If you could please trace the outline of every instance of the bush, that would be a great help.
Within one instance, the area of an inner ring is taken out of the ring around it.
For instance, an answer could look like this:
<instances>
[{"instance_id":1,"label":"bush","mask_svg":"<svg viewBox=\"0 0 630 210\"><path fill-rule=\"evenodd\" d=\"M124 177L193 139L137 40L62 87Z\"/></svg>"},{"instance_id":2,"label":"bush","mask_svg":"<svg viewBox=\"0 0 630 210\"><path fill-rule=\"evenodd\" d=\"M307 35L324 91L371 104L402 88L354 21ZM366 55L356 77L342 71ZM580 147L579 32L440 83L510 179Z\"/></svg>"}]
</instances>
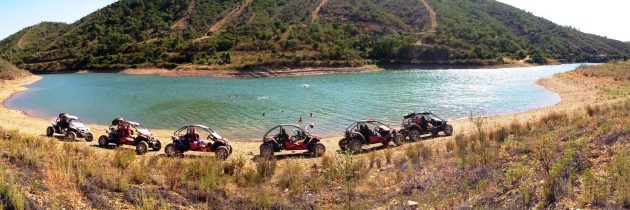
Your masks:
<instances>
[{"instance_id":1,"label":"bush","mask_svg":"<svg viewBox=\"0 0 630 210\"><path fill-rule=\"evenodd\" d=\"M246 159L244 156L240 155L236 157L231 159L230 162L226 163L224 166L224 173L230 175L239 175L243 169L246 163Z\"/></svg>"},{"instance_id":2,"label":"bush","mask_svg":"<svg viewBox=\"0 0 630 210\"><path fill-rule=\"evenodd\" d=\"M385 149L384 153L385 159L387 164L391 164L392 161L393 151L392 149Z\"/></svg>"},{"instance_id":3,"label":"bush","mask_svg":"<svg viewBox=\"0 0 630 210\"><path fill-rule=\"evenodd\" d=\"M455 143L454 145L453 141L447 141L446 146L446 151L449 153L453 151L455 147Z\"/></svg>"},{"instance_id":4,"label":"bush","mask_svg":"<svg viewBox=\"0 0 630 210\"><path fill-rule=\"evenodd\" d=\"M286 164L283 171L282 172L279 176L278 179L278 185L283 188L286 189L298 189L303 186L302 185L304 182L304 174L303 169L300 165L296 164Z\"/></svg>"},{"instance_id":5,"label":"bush","mask_svg":"<svg viewBox=\"0 0 630 210\"><path fill-rule=\"evenodd\" d=\"M501 129L496 130L493 134L494 140L499 143L503 143L507 138L509 134L509 132L507 128L503 127L499 128Z\"/></svg>"},{"instance_id":6,"label":"bush","mask_svg":"<svg viewBox=\"0 0 630 210\"><path fill-rule=\"evenodd\" d=\"M119 148L115 150L115 152L113 161L113 165L116 167L123 169L127 168L132 163L136 156L135 152L131 150L120 148Z\"/></svg>"},{"instance_id":7,"label":"bush","mask_svg":"<svg viewBox=\"0 0 630 210\"><path fill-rule=\"evenodd\" d=\"M144 158L139 164L134 164L131 168L131 181L137 184L142 184L147 182L149 178L149 168L146 166Z\"/></svg>"},{"instance_id":8,"label":"bush","mask_svg":"<svg viewBox=\"0 0 630 210\"><path fill-rule=\"evenodd\" d=\"M277 164L275 159L267 160L269 159L264 159L257 162L256 163L257 173L258 171L259 176L263 178L264 179L271 178L275 173L276 168L276 164Z\"/></svg>"},{"instance_id":9,"label":"bush","mask_svg":"<svg viewBox=\"0 0 630 210\"><path fill-rule=\"evenodd\" d=\"M5 169L0 170L0 201L4 201L6 206L10 208L7 209L25 210L25 199L23 195L20 191L20 187L17 183L17 181L12 177L5 174L4 175ZM5 207L4 205L0 205L1 209Z\"/></svg>"},{"instance_id":10,"label":"bush","mask_svg":"<svg viewBox=\"0 0 630 210\"><path fill-rule=\"evenodd\" d=\"M271 191L270 187L266 186L264 186L260 188L259 189L257 200L257 205L258 209L269 209L271 206L273 202L271 192L269 191Z\"/></svg>"},{"instance_id":11,"label":"bush","mask_svg":"<svg viewBox=\"0 0 630 210\"><path fill-rule=\"evenodd\" d=\"M625 152L614 155L610 167L609 165L608 173L611 183L614 201L618 204L622 206L630 206L630 155Z\"/></svg>"},{"instance_id":12,"label":"bush","mask_svg":"<svg viewBox=\"0 0 630 210\"><path fill-rule=\"evenodd\" d=\"M431 159L433 155L432 150L424 145L423 143L420 143L406 148L405 153L407 157L411 160L412 164L417 165L418 165L423 161L425 161Z\"/></svg>"}]
</instances>

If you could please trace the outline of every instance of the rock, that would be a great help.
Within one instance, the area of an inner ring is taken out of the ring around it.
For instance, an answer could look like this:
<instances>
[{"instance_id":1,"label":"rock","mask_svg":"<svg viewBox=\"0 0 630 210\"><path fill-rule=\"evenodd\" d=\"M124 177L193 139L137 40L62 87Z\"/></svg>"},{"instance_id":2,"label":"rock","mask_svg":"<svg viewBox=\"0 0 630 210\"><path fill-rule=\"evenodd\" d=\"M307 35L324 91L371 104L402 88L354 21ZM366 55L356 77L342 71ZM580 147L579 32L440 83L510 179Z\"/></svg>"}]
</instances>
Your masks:
<instances>
[{"instance_id":1,"label":"rock","mask_svg":"<svg viewBox=\"0 0 630 210\"><path fill-rule=\"evenodd\" d=\"M407 206L415 209L418 205L418 202L413 201L409 200L407 203Z\"/></svg>"}]
</instances>

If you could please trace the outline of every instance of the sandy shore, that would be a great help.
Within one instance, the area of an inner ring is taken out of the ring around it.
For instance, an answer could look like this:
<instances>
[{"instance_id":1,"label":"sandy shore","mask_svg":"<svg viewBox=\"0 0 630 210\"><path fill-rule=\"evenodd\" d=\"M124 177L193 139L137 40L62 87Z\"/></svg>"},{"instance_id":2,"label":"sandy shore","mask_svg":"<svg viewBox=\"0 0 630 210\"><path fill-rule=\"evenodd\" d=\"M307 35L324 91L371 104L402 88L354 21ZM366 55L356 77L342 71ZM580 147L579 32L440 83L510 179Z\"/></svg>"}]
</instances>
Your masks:
<instances>
[{"instance_id":1,"label":"sandy shore","mask_svg":"<svg viewBox=\"0 0 630 210\"><path fill-rule=\"evenodd\" d=\"M339 67L335 68L329 67L313 67L290 69L267 69L245 70L213 69L197 69L193 68L177 69L172 70L156 68L128 69L118 72L120 73L134 75L148 75L171 76L208 77L227 78L247 78L270 77L280 77L295 76L316 75L338 73L347 73L360 72L375 71L379 70L377 67L367 66L361 67Z\"/></svg>"},{"instance_id":2,"label":"sandy shore","mask_svg":"<svg viewBox=\"0 0 630 210\"><path fill-rule=\"evenodd\" d=\"M603 103L607 101L600 97L595 83L591 82L583 82L588 79L575 74L561 74L556 76L540 79L536 83L560 95L561 102L553 106L530 110L525 112L488 117L486 121L486 126L507 125L516 119L522 122L531 120L535 120L544 115L551 112L564 111L569 111L580 109L586 104ZM13 110L0 106L0 126L6 129L18 129L25 133L43 136L46 128L53 119L42 119L29 116L21 111ZM25 86L38 80L42 77L36 76L31 76L23 79L0 83L0 100L4 101L12 95L21 91L26 91ZM244 141L232 140L232 144L235 149L232 157L240 155L252 158L258 153L260 142L256 141ZM451 122L455 129L455 133L467 133L473 130L472 124L467 119L462 119ZM327 153L336 153L339 149L337 143L340 137L330 137L322 140L327 149ZM453 137L439 137L425 140L431 147L444 149L445 141ZM167 130L152 130L161 140L164 145L170 142L170 137L173 131ZM89 125L93 132L96 138L101 135L105 134L106 126L100 125ZM78 141L76 142L67 142L75 144L97 145L97 141L91 142ZM283 152L285 157L301 157L300 153ZM299 158L300 162L308 164L317 159L308 158ZM147 155L156 155L163 154L163 150L159 152L151 152ZM200 153L190 152L189 155L197 155ZM110 151L104 149L98 151Z\"/></svg>"}]
</instances>

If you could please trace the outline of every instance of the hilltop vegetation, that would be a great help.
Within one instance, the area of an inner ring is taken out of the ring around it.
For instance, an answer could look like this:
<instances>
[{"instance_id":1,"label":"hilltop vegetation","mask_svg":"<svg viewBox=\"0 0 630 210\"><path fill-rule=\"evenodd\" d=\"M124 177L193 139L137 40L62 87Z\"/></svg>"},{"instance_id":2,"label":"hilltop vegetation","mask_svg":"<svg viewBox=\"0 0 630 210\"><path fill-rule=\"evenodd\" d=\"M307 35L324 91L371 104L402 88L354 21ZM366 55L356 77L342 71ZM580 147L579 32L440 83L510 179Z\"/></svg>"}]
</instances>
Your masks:
<instances>
[{"instance_id":1,"label":"hilltop vegetation","mask_svg":"<svg viewBox=\"0 0 630 210\"><path fill-rule=\"evenodd\" d=\"M0 59L0 80L11 80L20 78L28 75L32 75L28 71L21 69L18 68L12 64L6 61L7 60Z\"/></svg>"},{"instance_id":2,"label":"hilltop vegetation","mask_svg":"<svg viewBox=\"0 0 630 210\"><path fill-rule=\"evenodd\" d=\"M122 0L87 16L72 24L44 23L25 29L0 42L0 56L21 67L35 71L51 71L85 69L117 69L151 67L211 69L235 69L276 68L310 66L359 66L375 63L448 64L494 64L503 62L504 58L519 60L529 57L532 63L544 63L551 59L567 62L597 62L626 58L630 53L630 44L580 32L572 28L560 26L516 8L490 0L394 0L390 1L368 0L186 0L177 1L173 0Z\"/></svg>"},{"instance_id":3,"label":"hilltop vegetation","mask_svg":"<svg viewBox=\"0 0 630 210\"><path fill-rule=\"evenodd\" d=\"M605 209L628 208L630 202L630 94L619 96L607 88L613 86L630 91L630 78L613 79L614 75L622 75L629 62L591 67L582 67L577 71L561 74L562 78L577 83L591 83L606 96L614 96L605 102L569 111L547 113L531 120L492 125L483 117L471 116L475 129L448 139L410 143L399 147L375 149L362 154L349 155L332 151L324 158L301 160L294 159L249 161L241 155L222 162L209 157L172 159L160 156L138 157L132 149L119 148L112 152L95 149L89 146L42 137L23 134L16 130L0 130L0 206L9 209L51 209L66 208L127 209L131 208L144 209L224 208L229 209L326 209L347 208L354 209L387 208L402 209L414 205L419 208L538 209L600 208ZM600 74L591 74L600 70L607 70Z\"/></svg>"}]
</instances>

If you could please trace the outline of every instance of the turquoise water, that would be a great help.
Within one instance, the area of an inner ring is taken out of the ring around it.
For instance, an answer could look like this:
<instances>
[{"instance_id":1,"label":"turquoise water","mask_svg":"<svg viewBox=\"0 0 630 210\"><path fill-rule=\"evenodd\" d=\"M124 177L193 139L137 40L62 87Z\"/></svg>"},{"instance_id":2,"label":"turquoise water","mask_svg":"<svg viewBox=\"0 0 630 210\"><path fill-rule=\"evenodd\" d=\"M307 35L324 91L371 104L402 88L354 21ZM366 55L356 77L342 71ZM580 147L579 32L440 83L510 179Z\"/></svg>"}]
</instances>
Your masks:
<instances>
[{"instance_id":1,"label":"turquoise water","mask_svg":"<svg viewBox=\"0 0 630 210\"><path fill-rule=\"evenodd\" d=\"M103 73L87 74L65 74L43 75L43 79L29 86L29 91L15 95L4 103L8 107L25 111L31 115L53 119L59 112L67 112L79 116L87 123L108 124L117 116L140 122L150 129L174 129L186 124L197 123L208 125L230 139L257 139L272 126L281 123L296 123L301 115L304 119L303 125L316 123L312 133L324 136L340 134L351 121L359 119L378 119L397 127L405 112L430 110L441 116L451 119L466 117L471 112L493 115L523 111L555 104L560 100L558 95L534 84L534 80L574 69L581 64L567 64L562 65L501 69L403 70L392 70L362 73L350 73L280 78L256 78L252 79L144 76Z\"/></svg>"}]
</instances>

